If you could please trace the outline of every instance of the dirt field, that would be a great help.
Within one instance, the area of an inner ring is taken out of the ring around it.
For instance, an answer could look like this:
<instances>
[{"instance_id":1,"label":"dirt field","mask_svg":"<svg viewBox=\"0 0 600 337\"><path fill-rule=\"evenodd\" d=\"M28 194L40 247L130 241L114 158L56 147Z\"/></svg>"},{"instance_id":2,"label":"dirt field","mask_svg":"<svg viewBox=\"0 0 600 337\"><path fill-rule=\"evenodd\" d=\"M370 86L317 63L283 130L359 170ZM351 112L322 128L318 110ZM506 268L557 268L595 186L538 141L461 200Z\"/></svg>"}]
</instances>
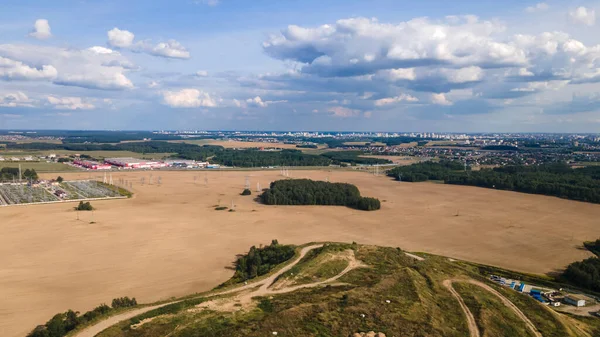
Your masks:
<instances>
[{"instance_id":1,"label":"dirt field","mask_svg":"<svg viewBox=\"0 0 600 337\"><path fill-rule=\"evenodd\" d=\"M369 158L386 159L391 161L395 164L403 166L407 165L411 165L417 163L427 160L427 158L423 158L406 156L381 155L380 155L362 155L359 157Z\"/></svg>"},{"instance_id":2,"label":"dirt field","mask_svg":"<svg viewBox=\"0 0 600 337\"><path fill-rule=\"evenodd\" d=\"M225 148L257 148L261 147L268 148L297 149L302 150L301 148L297 148L295 144L274 143L266 142L246 142L242 141L220 140L207 139L205 140L195 140L173 141L174 142L181 142L199 145L213 145L222 146Z\"/></svg>"},{"instance_id":3,"label":"dirt field","mask_svg":"<svg viewBox=\"0 0 600 337\"><path fill-rule=\"evenodd\" d=\"M119 296L133 296L144 303L209 289L228 279L233 273L225 266L230 266L235 256L251 246L277 239L283 243L303 243L313 241L341 241L399 247L412 251L422 251L534 273L549 272L591 255L580 248L582 242L600 237L597 220L600 216L600 206L554 198L470 187L422 183L417 184L392 182L386 178L358 172L290 171L292 177L342 181L357 184L363 195L377 197L383 201L381 211L363 212L341 207L266 206L255 203L252 198L239 196L248 174L253 191L259 181L262 188L280 177L278 172L154 172L152 176L162 178L162 185L140 185L141 177L149 181L150 172L113 173L113 179L125 178L134 182L135 197L127 200L92 202L98 210L91 213L80 212L79 222L70 204L59 204L0 208L0 333L4 337L23 336L37 324L45 322L55 313L71 308L83 312ZM215 211L214 204L230 206L233 199L237 212ZM87 173L64 173L65 179L89 178ZM205 174L208 178L208 188L204 184Z\"/></svg>"}]
</instances>

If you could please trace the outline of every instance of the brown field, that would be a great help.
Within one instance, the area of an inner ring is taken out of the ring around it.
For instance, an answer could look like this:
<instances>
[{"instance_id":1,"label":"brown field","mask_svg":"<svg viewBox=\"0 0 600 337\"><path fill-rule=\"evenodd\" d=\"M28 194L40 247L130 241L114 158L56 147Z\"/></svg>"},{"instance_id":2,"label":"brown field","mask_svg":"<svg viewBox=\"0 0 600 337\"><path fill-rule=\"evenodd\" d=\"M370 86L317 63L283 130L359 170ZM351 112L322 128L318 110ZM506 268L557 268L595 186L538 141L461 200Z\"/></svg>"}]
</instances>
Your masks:
<instances>
[{"instance_id":1,"label":"brown field","mask_svg":"<svg viewBox=\"0 0 600 337\"><path fill-rule=\"evenodd\" d=\"M79 222L71 204L58 204L0 208L0 335L4 337L23 336L36 325L69 308L83 312L119 296L132 296L145 303L206 290L228 279L233 274L229 267L235 256L250 247L276 239L283 243L301 243L330 240L398 247L412 251L423 251L533 273L550 272L591 255L580 247L582 242L600 237L597 221L600 216L600 206L548 197L470 187L425 183L414 184L392 182L388 178L350 171L290 171L292 176L355 183L365 195L383 200L381 211L363 212L341 207L264 206L253 201L252 197L238 196L244 186L244 177L249 174L254 191L257 181L264 187L280 177L277 172L161 172L153 171L153 176L162 176L162 185L139 185L140 177L149 178L150 172L131 172L113 173L113 179L123 178L134 181L134 199L91 202L98 209L92 213L81 212ZM233 199L237 212L215 211L214 204L230 206ZM66 179L89 178L87 173L64 173ZM206 173L210 186L203 185Z\"/></svg>"}]
</instances>

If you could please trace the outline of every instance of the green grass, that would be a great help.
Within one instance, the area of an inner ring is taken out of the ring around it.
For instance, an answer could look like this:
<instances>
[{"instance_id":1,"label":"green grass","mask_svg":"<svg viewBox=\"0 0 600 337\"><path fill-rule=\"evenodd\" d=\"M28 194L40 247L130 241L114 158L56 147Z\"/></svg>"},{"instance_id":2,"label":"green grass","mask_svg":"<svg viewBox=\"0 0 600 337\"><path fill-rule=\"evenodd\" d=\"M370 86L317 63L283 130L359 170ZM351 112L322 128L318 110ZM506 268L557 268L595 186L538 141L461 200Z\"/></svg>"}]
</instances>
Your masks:
<instances>
[{"instance_id":1,"label":"green grass","mask_svg":"<svg viewBox=\"0 0 600 337\"><path fill-rule=\"evenodd\" d=\"M526 336L534 336L521 319L510 309L503 304L496 296L485 290L473 284L456 282L452 285L461 296L475 318L478 327L482 337L493 336L515 337Z\"/></svg>"},{"instance_id":2,"label":"green grass","mask_svg":"<svg viewBox=\"0 0 600 337\"><path fill-rule=\"evenodd\" d=\"M467 277L487 282L480 272L480 266L459 262L451 262L445 257L428 255L425 261L418 261L406 256L401 249L347 244L328 244L307 254L290 272L283 275L277 282L292 275L303 275L298 281L318 280L326 278L343 268L341 264L332 264L331 256L352 248L357 259L370 266L353 270L338 280L341 285L301 289L293 292L255 299L257 304L232 313L206 310L189 310L191 304L177 304L121 323L101 333L98 337L153 337L164 336L179 337L214 336L268 336L275 330L281 336L352 336L355 332L381 331L388 336L468 336L469 332L464 315L458 303L442 284L446 278ZM476 316L484 336L531 336L522 321L495 297L481 288L467 284L454 284ZM510 299L527 315L546 337L560 337L577 336L569 325L565 326L551 311L534 300L512 290L501 288L501 292ZM134 331L130 325L149 317L157 317ZM590 320L579 320L593 329L598 327ZM193 302L202 299L188 299Z\"/></svg>"},{"instance_id":3,"label":"green grass","mask_svg":"<svg viewBox=\"0 0 600 337\"><path fill-rule=\"evenodd\" d=\"M72 166L61 163L35 162L26 161L20 162L9 162L5 161L0 163L0 169L4 167L17 168L21 165L22 170L31 169L35 169L35 171L39 173L50 172L60 172L77 171L81 170Z\"/></svg>"}]
</instances>

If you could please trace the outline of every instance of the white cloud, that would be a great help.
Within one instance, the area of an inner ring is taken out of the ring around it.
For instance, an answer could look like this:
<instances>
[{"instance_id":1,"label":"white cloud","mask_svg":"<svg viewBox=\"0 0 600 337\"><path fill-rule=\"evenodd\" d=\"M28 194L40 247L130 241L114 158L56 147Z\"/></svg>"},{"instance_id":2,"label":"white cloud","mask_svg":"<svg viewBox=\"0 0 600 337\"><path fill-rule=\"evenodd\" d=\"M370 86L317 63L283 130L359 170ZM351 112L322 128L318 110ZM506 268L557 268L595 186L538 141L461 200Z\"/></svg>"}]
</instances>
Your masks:
<instances>
[{"instance_id":1,"label":"white cloud","mask_svg":"<svg viewBox=\"0 0 600 337\"><path fill-rule=\"evenodd\" d=\"M116 90L129 89L135 87L125 74L127 70L123 65L132 64L119 53L108 53L104 50L93 48L80 50L46 46L4 44L0 46L0 78L9 79L26 79L51 80L58 85L76 86L93 89ZM37 69L26 65L28 64L37 65Z\"/></svg>"},{"instance_id":2,"label":"white cloud","mask_svg":"<svg viewBox=\"0 0 600 337\"><path fill-rule=\"evenodd\" d=\"M407 80L411 81L416 79L416 75L415 70L414 68L401 68L397 69L392 69L384 70L380 71L380 76L390 81Z\"/></svg>"},{"instance_id":3,"label":"white cloud","mask_svg":"<svg viewBox=\"0 0 600 337\"><path fill-rule=\"evenodd\" d=\"M148 88L155 88L159 86L160 85L159 82L155 81L151 80L153 81L148 82L147 85Z\"/></svg>"},{"instance_id":4,"label":"white cloud","mask_svg":"<svg viewBox=\"0 0 600 337\"><path fill-rule=\"evenodd\" d=\"M47 19L39 19L35 21L33 30L29 33L29 36L38 39L42 39L40 40L46 39L52 36L50 26Z\"/></svg>"},{"instance_id":5,"label":"white cloud","mask_svg":"<svg viewBox=\"0 0 600 337\"><path fill-rule=\"evenodd\" d=\"M197 89L189 88L187 89L183 89L176 91L165 91L162 93L164 102L167 105L176 108L183 108L206 107L215 107L216 103L214 99L207 93Z\"/></svg>"},{"instance_id":6,"label":"white cloud","mask_svg":"<svg viewBox=\"0 0 600 337\"><path fill-rule=\"evenodd\" d=\"M401 95L393 97L379 99L374 102L375 106L383 106L397 103L402 102L416 102L420 101L416 97L406 94L401 94Z\"/></svg>"},{"instance_id":7,"label":"white cloud","mask_svg":"<svg viewBox=\"0 0 600 337\"><path fill-rule=\"evenodd\" d=\"M165 42L160 42L155 45L148 41L144 41L134 42L135 35L132 32L115 27L111 30L107 32L108 38L108 44L113 47L128 49L134 52L145 53L155 56L163 57L167 58L186 59L190 58L190 54L184 46L177 41L172 39Z\"/></svg>"},{"instance_id":8,"label":"white cloud","mask_svg":"<svg viewBox=\"0 0 600 337\"><path fill-rule=\"evenodd\" d=\"M100 46L94 46L87 49L88 50L98 54L110 54L117 53L118 55L118 52L114 51L111 49Z\"/></svg>"},{"instance_id":9,"label":"white cloud","mask_svg":"<svg viewBox=\"0 0 600 337\"><path fill-rule=\"evenodd\" d=\"M126 30L121 30L116 27L111 30L107 32L108 38L108 44L111 46L121 48L127 48L132 46L135 35L131 32Z\"/></svg>"},{"instance_id":10,"label":"white cloud","mask_svg":"<svg viewBox=\"0 0 600 337\"><path fill-rule=\"evenodd\" d=\"M336 117L345 118L352 117L356 117L360 115L360 111L358 110L340 106L335 106L337 107L332 107L327 110L329 112L334 116Z\"/></svg>"},{"instance_id":11,"label":"white cloud","mask_svg":"<svg viewBox=\"0 0 600 337\"><path fill-rule=\"evenodd\" d=\"M0 56L0 79L13 80L51 80L57 77L57 69L51 65L42 65L39 69L31 67L21 62Z\"/></svg>"},{"instance_id":12,"label":"white cloud","mask_svg":"<svg viewBox=\"0 0 600 337\"><path fill-rule=\"evenodd\" d=\"M25 93L18 91L18 92L6 94L7 95L0 95L0 107L33 107L33 102Z\"/></svg>"},{"instance_id":13,"label":"white cloud","mask_svg":"<svg viewBox=\"0 0 600 337\"><path fill-rule=\"evenodd\" d=\"M569 16L570 20L574 23L587 25L592 27L595 23L595 10L581 6L569 12Z\"/></svg>"},{"instance_id":14,"label":"white cloud","mask_svg":"<svg viewBox=\"0 0 600 337\"><path fill-rule=\"evenodd\" d=\"M540 2L533 6L530 6L525 9L526 12L530 13L541 12L545 11L549 9L549 5L543 2Z\"/></svg>"},{"instance_id":15,"label":"white cloud","mask_svg":"<svg viewBox=\"0 0 600 337\"><path fill-rule=\"evenodd\" d=\"M245 100L248 106L259 107L263 107L263 108L268 106L268 103L263 101L260 96L256 96L256 97Z\"/></svg>"},{"instance_id":16,"label":"white cloud","mask_svg":"<svg viewBox=\"0 0 600 337\"><path fill-rule=\"evenodd\" d=\"M47 99L48 103L56 109L59 110L85 110L94 109L95 107L93 104L85 101L80 97L62 97L48 96Z\"/></svg>"},{"instance_id":17,"label":"white cloud","mask_svg":"<svg viewBox=\"0 0 600 337\"><path fill-rule=\"evenodd\" d=\"M433 104L440 105L448 106L453 105L453 102L449 101L443 93L432 93L431 96L431 100Z\"/></svg>"},{"instance_id":18,"label":"white cloud","mask_svg":"<svg viewBox=\"0 0 600 337\"><path fill-rule=\"evenodd\" d=\"M200 70L196 72L196 76L201 77L206 77L208 76L208 72L204 70Z\"/></svg>"}]
</instances>

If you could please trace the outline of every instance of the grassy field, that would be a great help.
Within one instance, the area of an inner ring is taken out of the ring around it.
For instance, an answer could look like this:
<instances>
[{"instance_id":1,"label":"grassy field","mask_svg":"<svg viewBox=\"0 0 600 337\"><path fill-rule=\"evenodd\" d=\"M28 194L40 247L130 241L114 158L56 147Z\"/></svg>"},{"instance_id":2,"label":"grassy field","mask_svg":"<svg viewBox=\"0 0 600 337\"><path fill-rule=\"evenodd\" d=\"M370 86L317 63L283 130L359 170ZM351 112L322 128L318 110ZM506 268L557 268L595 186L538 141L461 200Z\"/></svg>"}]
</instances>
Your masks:
<instances>
[{"instance_id":1,"label":"grassy field","mask_svg":"<svg viewBox=\"0 0 600 337\"><path fill-rule=\"evenodd\" d=\"M4 167L17 168L21 165L22 170L31 169L35 169L37 173L52 172L63 172L82 171L75 167L61 163L35 162L26 161L20 162L9 162L5 161L0 163L0 169Z\"/></svg>"},{"instance_id":2,"label":"grassy field","mask_svg":"<svg viewBox=\"0 0 600 337\"><path fill-rule=\"evenodd\" d=\"M339 279L340 283L296 290L292 292L266 297L255 297L250 303L238 302L236 295L221 297L211 309L202 309L208 295L204 295L158 309L121 322L100 333L97 337L150 337L167 336L180 337L203 336L271 336L275 330L281 336L351 336L355 333L372 331L385 333L386 336L418 336L461 337L469 335L469 329L459 304L441 284L446 278L461 277L484 280L485 275L479 274L474 266L461 262L453 262L442 256L429 256L423 261L416 261L398 248L342 244L330 244L305 256L291 271L304 275L313 274L335 256L349 251L367 266L355 269ZM495 297L481 288L467 284L457 284L456 288L475 317L482 337L510 337L533 336L519 317ZM584 329L592 335L600 333L600 321L567 319L555 316L547 308L525 295L510 291L515 303L546 337L586 337L579 329Z\"/></svg>"}]
</instances>

